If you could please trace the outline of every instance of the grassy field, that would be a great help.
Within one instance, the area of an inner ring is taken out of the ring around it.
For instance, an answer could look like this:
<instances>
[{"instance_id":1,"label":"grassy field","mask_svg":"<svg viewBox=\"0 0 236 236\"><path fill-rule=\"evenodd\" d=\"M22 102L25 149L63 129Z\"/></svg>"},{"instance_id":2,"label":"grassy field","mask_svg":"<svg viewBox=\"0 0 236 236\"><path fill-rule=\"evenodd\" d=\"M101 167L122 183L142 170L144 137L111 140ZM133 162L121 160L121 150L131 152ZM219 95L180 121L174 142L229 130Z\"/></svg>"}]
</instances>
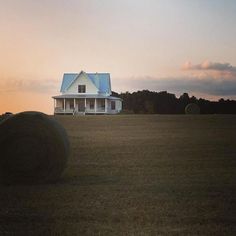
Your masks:
<instances>
[{"instance_id":1,"label":"grassy field","mask_svg":"<svg viewBox=\"0 0 236 236\"><path fill-rule=\"evenodd\" d=\"M0 188L0 235L168 235L236 235L236 116L224 115L197 116L167 115L120 115L116 116L91 116L77 117L61 116L57 118L68 132L71 144L71 157L62 181L56 184L29 186L5 186Z\"/></svg>"}]
</instances>

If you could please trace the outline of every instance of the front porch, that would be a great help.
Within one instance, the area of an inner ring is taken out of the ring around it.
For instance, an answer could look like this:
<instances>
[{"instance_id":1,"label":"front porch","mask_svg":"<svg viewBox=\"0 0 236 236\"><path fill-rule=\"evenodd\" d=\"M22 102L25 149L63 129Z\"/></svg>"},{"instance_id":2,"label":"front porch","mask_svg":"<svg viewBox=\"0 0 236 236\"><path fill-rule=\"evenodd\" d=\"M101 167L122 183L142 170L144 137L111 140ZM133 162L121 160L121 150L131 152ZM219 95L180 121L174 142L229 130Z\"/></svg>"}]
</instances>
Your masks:
<instances>
[{"instance_id":1,"label":"front porch","mask_svg":"<svg viewBox=\"0 0 236 236\"><path fill-rule=\"evenodd\" d=\"M117 113L115 105L115 101L112 101L106 98L55 98L54 101L54 114L70 114L75 115L96 114L113 114Z\"/></svg>"}]
</instances>

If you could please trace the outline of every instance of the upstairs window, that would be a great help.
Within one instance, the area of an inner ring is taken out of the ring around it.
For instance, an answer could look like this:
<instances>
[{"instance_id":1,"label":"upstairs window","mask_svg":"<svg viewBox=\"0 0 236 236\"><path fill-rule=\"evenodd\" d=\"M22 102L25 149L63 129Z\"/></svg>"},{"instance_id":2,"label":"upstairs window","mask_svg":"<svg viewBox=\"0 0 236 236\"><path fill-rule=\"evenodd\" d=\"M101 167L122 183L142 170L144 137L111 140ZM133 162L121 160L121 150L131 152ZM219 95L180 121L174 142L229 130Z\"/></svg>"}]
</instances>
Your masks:
<instances>
[{"instance_id":1,"label":"upstairs window","mask_svg":"<svg viewBox=\"0 0 236 236\"><path fill-rule=\"evenodd\" d=\"M78 85L78 93L86 93L86 85Z\"/></svg>"}]
</instances>

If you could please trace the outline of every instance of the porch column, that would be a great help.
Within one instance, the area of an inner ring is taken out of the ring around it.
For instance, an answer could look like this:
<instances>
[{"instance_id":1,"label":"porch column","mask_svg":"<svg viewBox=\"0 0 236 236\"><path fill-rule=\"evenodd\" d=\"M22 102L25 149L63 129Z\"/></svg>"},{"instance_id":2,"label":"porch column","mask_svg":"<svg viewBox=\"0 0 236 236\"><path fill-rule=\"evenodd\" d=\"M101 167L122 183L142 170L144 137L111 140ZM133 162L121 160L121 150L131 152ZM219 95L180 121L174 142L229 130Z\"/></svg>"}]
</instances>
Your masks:
<instances>
[{"instance_id":1,"label":"porch column","mask_svg":"<svg viewBox=\"0 0 236 236\"><path fill-rule=\"evenodd\" d=\"M97 99L95 97L95 102L94 107L95 113L96 115L97 107Z\"/></svg>"},{"instance_id":2,"label":"porch column","mask_svg":"<svg viewBox=\"0 0 236 236\"><path fill-rule=\"evenodd\" d=\"M85 113L86 111L87 104L86 101L86 97L85 99Z\"/></svg>"},{"instance_id":3,"label":"porch column","mask_svg":"<svg viewBox=\"0 0 236 236\"><path fill-rule=\"evenodd\" d=\"M107 99L105 99L105 113L107 113L107 109L108 105Z\"/></svg>"},{"instance_id":4,"label":"porch column","mask_svg":"<svg viewBox=\"0 0 236 236\"><path fill-rule=\"evenodd\" d=\"M55 113L56 102L55 99L53 99L54 101L54 115Z\"/></svg>"},{"instance_id":5,"label":"porch column","mask_svg":"<svg viewBox=\"0 0 236 236\"><path fill-rule=\"evenodd\" d=\"M65 104L65 97L64 99L64 114L66 109Z\"/></svg>"}]
</instances>

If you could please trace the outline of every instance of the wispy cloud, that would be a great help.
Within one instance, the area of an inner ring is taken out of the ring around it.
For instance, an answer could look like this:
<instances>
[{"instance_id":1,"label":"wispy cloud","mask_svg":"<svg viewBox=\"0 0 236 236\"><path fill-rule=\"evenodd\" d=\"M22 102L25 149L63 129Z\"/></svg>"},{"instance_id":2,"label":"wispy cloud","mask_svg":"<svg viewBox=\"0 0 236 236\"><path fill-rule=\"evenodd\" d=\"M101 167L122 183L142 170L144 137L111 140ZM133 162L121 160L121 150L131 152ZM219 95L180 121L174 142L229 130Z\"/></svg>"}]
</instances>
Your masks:
<instances>
[{"instance_id":1,"label":"wispy cloud","mask_svg":"<svg viewBox=\"0 0 236 236\"><path fill-rule=\"evenodd\" d=\"M193 64L189 61L185 62L182 66L181 69L184 71L192 71L196 77L203 78L208 78L208 77L216 79L236 79L236 66L233 66L229 63L211 62L207 60L199 64Z\"/></svg>"},{"instance_id":2,"label":"wispy cloud","mask_svg":"<svg viewBox=\"0 0 236 236\"><path fill-rule=\"evenodd\" d=\"M187 70L208 70L225 71L236 72L236 67L231 65L230 63L223 63L215 62L211 62L207 60L203 62L202 63L193 65L190 61L185 62L183 66L182 65L182 69Z\"/></svg>"},{"instance_id":3,"label":"wispy cloud","mask_svg":"<svg viewBox=\"0 0 236 236\"><path fill-rule=\"evenodd\" d=\"M235 96L236 94L236 80L224 80L218 81L214 79L210 78L203 78L200 82L198 78L188 77L184 77L182 78L164 78L156 79L154 78L150 80L142 80L140 78L137 82L142 86L145 88L145 86L146 86L150 89L158 91L163 90L165 90L176 93L181 93L185 92L194 93L199 93L208 95L225 96Z\"/></svg>"},{"instance_id":4,"label":"wispy cloud","mask_svg":"<svg viewBox=\"0 0 236 236\"><path fill-rule=\"evenodd\" d=\"M124 92L127 91L131 91L142 90L147 89L153 91L167 91L179 95L186 92L193 94L202 94L214 96L232 97L236 96L236 80L228 80L230 79L222 80L216 80L210 77L201 79L197 77L170 77L166 78L144 77L137 77L133 78L123 78L117 79L117 81L114 88L119 88L119 90ZM125 86L127 89L125 90L122 85L125 80Z\"/></svg>"},{"instance_id":5,"label":"wispy cloud","mask_svg":"<svg viewBox=\"0 0 236 236\"><path fill-rule=\"evenodd\" d=\"M196 93L200 93L208 95L225 96L235 96L236 94L236 81L234 80L222 80L218 81L212 78L207 78L201 79L201 81L200 82L198 78L168 78L164 80L160 80L162 81L162 83L157 83L157 87L158 85L159 84L163 84L162 88L166 87L168 90L175 91L179 93L186 92Z\"/></svg>"},{"instance_id":6,"label":"wispy cloud","mask_svg":"<svg viewBox=\"0 0 236 236\"><path fill-rule=\"evenodd\" d=\"M28 92L41 93L45 93L54 92L58 90L58 80L48 79L37 80L23 79L8 79L6 80L1 80L0 85L0 91L1 93L6 92Z\"/></svg>"}]
</instances>

